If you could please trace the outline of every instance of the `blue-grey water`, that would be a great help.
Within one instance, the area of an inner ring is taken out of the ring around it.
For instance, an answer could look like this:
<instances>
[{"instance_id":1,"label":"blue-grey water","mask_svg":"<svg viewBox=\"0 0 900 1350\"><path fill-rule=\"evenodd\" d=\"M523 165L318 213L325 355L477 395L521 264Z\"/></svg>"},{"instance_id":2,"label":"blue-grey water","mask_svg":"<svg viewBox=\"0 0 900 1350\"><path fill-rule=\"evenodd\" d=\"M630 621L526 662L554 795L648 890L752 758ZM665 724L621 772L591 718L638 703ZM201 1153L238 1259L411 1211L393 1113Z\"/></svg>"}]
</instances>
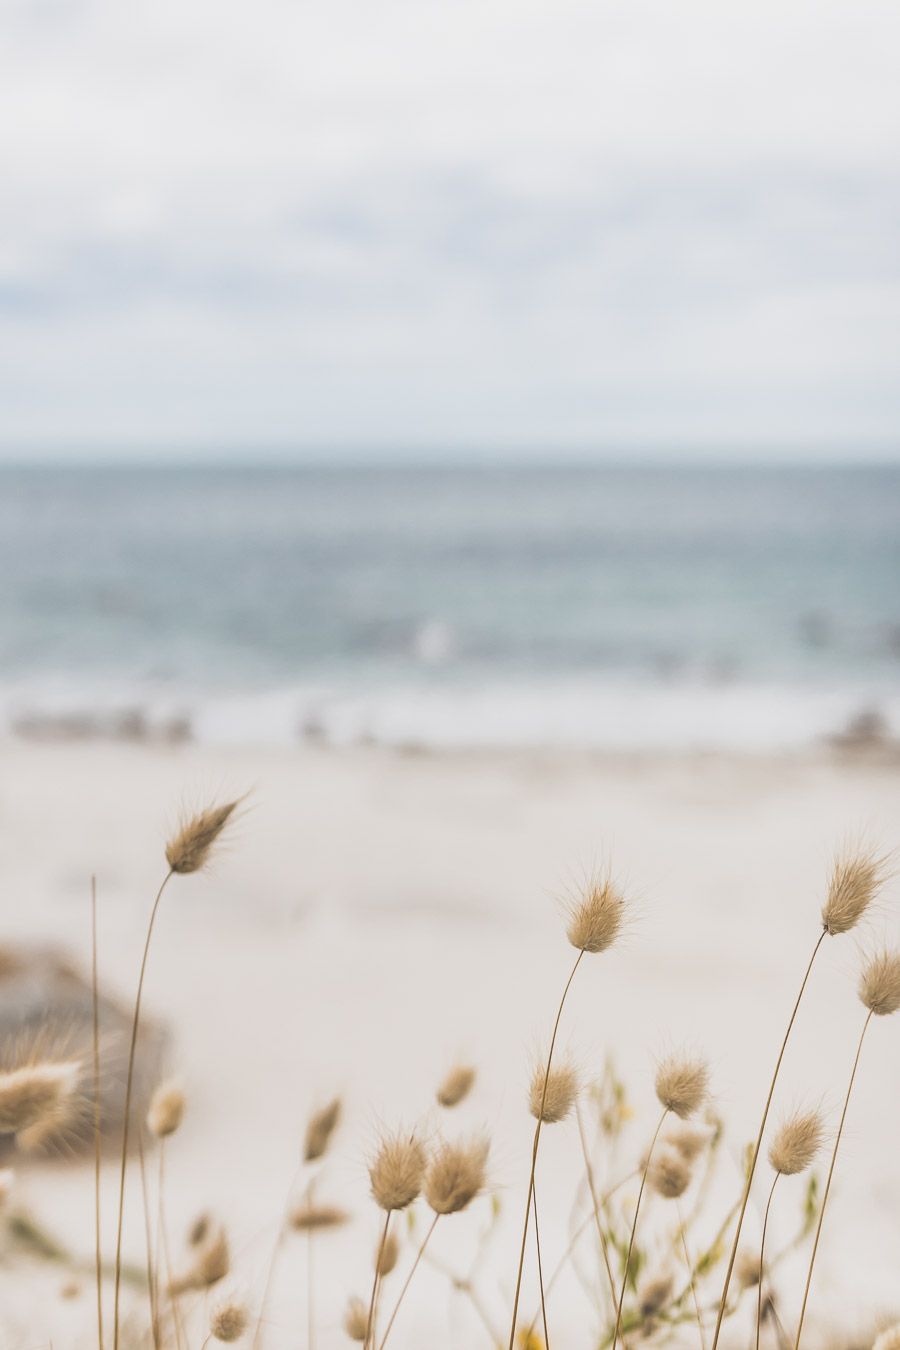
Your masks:
<instances>
[{"instance_id":1,"label":"blue-grey water","mask_svg":"<svg viewBox=\"0 0 900 1350\"><path fill-rule=\"evenodd\" d=\"M114 724L136 733L170 725L190 734L231 739L283 739L303 734L427 742L779 743L823 734L866 712L894 721L900 696L900 468L665 468L647 467L0 469L0 695L8 722L22 729L108 730Z\"/></svg>"}]
</instances>

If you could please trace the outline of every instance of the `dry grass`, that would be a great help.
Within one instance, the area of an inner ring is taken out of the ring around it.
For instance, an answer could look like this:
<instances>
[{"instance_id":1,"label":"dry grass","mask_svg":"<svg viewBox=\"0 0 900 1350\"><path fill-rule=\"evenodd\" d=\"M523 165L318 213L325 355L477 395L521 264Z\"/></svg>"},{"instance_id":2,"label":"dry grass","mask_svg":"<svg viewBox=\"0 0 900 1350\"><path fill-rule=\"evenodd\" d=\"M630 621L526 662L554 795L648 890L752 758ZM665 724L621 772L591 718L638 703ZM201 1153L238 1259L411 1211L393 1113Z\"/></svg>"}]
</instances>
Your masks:
<instances>
[{"instance_id":1,"label":"dry grass","mask_svg":"<svg viewBox=\"0 0 900 1350\"><path fill-rule=\"evenodd\" d=\"M872 1021L900 1010L900 953L882 949L864 959L858 991L865 1013L821 1196L813 1166L829 1127L821 1111L794 1112L767 1141L773 1174L758 1252L740 1245L743 1221L790 1033L824 938L848 932L869 916L887 876L887 862L871 853L840 856L832 870L821 912L822 928L796 996L738 1193L722 1202L722 1125L709 1106L711 1072L701 1056L671 1053L658 1064L653 1084L662 1114L654 1126L631 1125L627 1090L609 1060L598 1075L584 1074L553 1058L567 996L584 957L613 951L628 915L628 901L608 875L590 881L570 904L565 936L578 953L555 1012L548 1055L533 1071L526 1102L534 1123L524 1222L516 1252L496 1250L503 1201L488 1181L489 1142L483 1133L452 1142L435 1138L436 1101L445 1112L476 1096L476 1067L456 1063L437 1085L416 1126L382 1133L368 1165L370 1197L381 1217L367 1300L346 1291L342 1322L347 1338L373 1350L392 1344L407 1295L423 1263L445 1276L450 1289L468 1302L486 1349L549 1350L553 1295L563 1274L576 1272L591 1292L593 1350L660 1344L684 1334L713 1350L730 1319L755 1312L757 1339L799 1350L831 1184L867 1030ZM303 1340L313 1350L317 1332L313 1238L356 1221L345 1209L321 1198L343 1107L337 1097L312 1110L300 1137L298 1174L289 1188L262 1290L254 1291L252 1319L245 1299L220 1292L234 1263L224 1226L205 1215L191 1229L184 1258L173 1272L165 1221L163 1147L181 1124L185 1101L181 1086L166 1082L153 1096L146 1123L160 1155L156 1195L143 1167L148 1271L136 1275L121 1260L121 1242L132 1067L140 1025L141 994L156 913L168 880L205 867L238 802L198 812L184 824L166 846L167 873L152 905L135 998L121 1165L116 1253L110 1270L102 1258L98 1203L95 1260L72 1257L28 1214L13 1207L14 1177L4 1174L0 1188L0 1222L7 1245L24 1259L56 1263L72 1278L97 1272L97 1350L117 1349L133 1338L133 1324L120 1315L120 1287L129 1283L129 1302L145 1324L136 1341L163 1350L199 1350L211 1341L234 1344L251 1337L257 1350L269 1335L265 1310L278 1259L290 1233L302 1233L306 1242L307 1322ZM33 1057L0 1071L0 1131L25 1144L31 1131L60 1132L84 1095L81 1061ZM542 1125L554 1124L569 1132L574 1110L579 1131L570 1144L583 1163L571 1240L563 1252L541 1249L537 1168ZM448 1268L431 1251L437 1223L470 1210L479 1212L481 1229L467 1269ZM767 1245L769 1213L779 1179L810 1172L790 1203L797 1209L793 1235L773 1252ZM785 1312L778 1274L798 1251L807 1251L807 1273L799 1318ZM385 1283L399 1267L402 1284L386 1315L383 1311ZM537 1244L537 1281L525 1281L529 1231ZM500 1327L483 1289L506 1296ZM876 1350L892 1350L897 1329L882 1331ZM110 1283L113 1287L111 1336L103 1328ZM538 1304L525 1324L518 1316L523 1297ZM404 1211L408 1218L408 1243L398 1240ZM417 1233L418 1215L431 1211L424 1233ZM619 1176L602 1194L598 1177ZM96 1054L94 1088L103 1069ZM332 1327L342 1314L330 1309Z\"/></svg>"}]
</instances>

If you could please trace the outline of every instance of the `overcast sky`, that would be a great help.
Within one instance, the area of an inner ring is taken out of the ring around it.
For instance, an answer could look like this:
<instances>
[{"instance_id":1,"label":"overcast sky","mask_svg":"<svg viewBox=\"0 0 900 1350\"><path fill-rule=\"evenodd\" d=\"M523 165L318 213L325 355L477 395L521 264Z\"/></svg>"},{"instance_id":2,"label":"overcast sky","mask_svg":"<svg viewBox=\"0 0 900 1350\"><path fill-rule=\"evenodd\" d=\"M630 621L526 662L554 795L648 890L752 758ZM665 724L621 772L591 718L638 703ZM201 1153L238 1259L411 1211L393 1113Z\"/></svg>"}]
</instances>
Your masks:
<instances>
[{"instance_id":1,"label":"overcast sky","mask_svg":"<svg viewBox=\"0 0 900 1350\"><path fill-rule=\"evenodd\" d=\"M659 0L441 0L0 0L0 454L179 454L249 449L382 454L390 449L518 453L751 448L761 446L897 454L900 440L900 12L895 0Z\"/></svg>"}]
</instances>

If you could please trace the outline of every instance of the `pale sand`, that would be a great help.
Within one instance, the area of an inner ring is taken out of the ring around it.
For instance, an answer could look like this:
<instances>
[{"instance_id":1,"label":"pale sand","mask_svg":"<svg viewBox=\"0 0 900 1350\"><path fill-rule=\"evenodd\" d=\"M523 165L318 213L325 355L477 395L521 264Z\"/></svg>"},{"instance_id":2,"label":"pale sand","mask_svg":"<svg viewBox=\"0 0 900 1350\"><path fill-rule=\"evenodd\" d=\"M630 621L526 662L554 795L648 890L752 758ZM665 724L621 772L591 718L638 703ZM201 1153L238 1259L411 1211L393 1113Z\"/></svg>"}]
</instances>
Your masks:
<instances>
[{"instance_id":1,"label":"pale sand","mask_svg":"<svg viewBox=\"0 0 900 1350\"><path fill-rule=\"evenodd\" d=\"M499 1326L510 1291L531 1131L522 1103L530 1056L545 1036L572 958L554 899L604 855L639 898L639 917L622 951L584 961L566 1013L562 1038L591 1073L613 1049L638 1105L634 1148L654 1122L650 1087L654 1054L685 1041L708 1051L733 1153L752 1133L789 1007L817 933L825 869L836 842L861 828L886 847L900 843L900 769L831 759L602 758L564 754L406 756L373 750L290 752L7 744L0 797L5 937L52 937L88 955L88 876L96 868L101 894L101 975L125 997L134 987L147 908L163 871L162 842L180 804L253 788L252 804L209 876L176 880L165 898L146 985L146 1009L170 1020L191 1108L170 1155L169 1213L175 1234L201 1207L214 1206L228 1219L244 1285L258 1290L308 1109L334 1090L346 1095L348 1115L320 1189L355 1209L356 1223L318 1246L319 1349L347 1344L338 1326L345 1292L365 1289L378 1219L366 1197L365 1154L379 1122L414 1121L430 1108L434 1081L456 1054L471 1056L484 1071L476 1095L447 1128L486 1124L496 1139L492 1172L503 1189L505 1224L489 1260L485 1297ZM819 1325L853 1328L900 1311L900 1160L896 1146L900 1050L900 1018L872 1028L845 1140L816 1288ZM827 941L784 1069L782 1103L840 1099L862 1017L854 994L857 943L845 938ZM64 1305L52 1295L59 1279L30 1281L0 1273L0 1297L11 1347L90 1344L91 1296ZM441 1277L426 1270L391 1342L400 1348L488 1345L484 1332ZM66 1240L89 1255L92 1238L89 1168L25 1165L19 1180L22 1195ZM570 1124L547 1131L540 1182L548 1265L561 1250L578 1169L577 1133ZM305 1345L304 1244L291 1244L268 1317L270 1350ZM592 1345L592 1307L572 1280L552 1307L559 1346ZM462 1260L484 1218L485 1208L439 1227L434 1252ZM896 882L872 931L900 937ZM140 1203L132 1192L129 1252L141 1257ZM795 1199L787 1182L775 1231L788 1232ZM105 1173L107 1242L112 1228L114 1175ZM759 1232L756 1207L747 1235Z\"/></svg>"}]
</instances>

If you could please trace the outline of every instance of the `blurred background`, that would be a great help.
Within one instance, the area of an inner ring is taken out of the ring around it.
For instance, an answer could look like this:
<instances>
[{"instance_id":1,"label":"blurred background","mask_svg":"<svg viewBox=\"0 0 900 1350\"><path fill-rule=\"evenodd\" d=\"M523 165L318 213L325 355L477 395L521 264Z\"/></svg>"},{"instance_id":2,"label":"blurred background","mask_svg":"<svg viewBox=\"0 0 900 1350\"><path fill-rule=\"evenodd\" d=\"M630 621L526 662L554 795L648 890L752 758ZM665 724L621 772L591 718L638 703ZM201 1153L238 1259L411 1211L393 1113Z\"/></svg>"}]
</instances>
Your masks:
<instances>
[{"instance_id":1,"label":"blurred background","mask_svg":"<svg viewBox=\"0 0 900 1350\"><path fill-rule=\"evenodd\" d=\"M413 743L784 746L835 733L878 737L898 727L898 324L900 285L896 13L891 5L542 4L277 3L114 6L98 0L4 0L0 318L0 658L0 715L15 730L291 741L300 736Z\"/></svg>"}]
</instances>

